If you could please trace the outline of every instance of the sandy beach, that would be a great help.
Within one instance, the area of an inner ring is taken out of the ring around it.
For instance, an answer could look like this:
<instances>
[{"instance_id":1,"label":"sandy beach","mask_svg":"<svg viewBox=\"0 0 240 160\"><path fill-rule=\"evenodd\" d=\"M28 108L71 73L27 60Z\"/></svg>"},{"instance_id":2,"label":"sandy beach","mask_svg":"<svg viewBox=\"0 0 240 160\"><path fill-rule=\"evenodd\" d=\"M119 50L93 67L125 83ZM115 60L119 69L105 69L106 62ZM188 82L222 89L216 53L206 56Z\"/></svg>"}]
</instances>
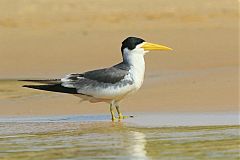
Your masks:
<instances>
[{"instance_id":1,"label":"sandy beach","mask_svg":"<svg viewBox=\"0 0 240 160\"><path fill-rule=\"evenodd\" d=\"M239 149L239 56L239 0L157 0L153 1L139 0L121 0L117 1L105 0L14 0L0 0L0 160L7 160L83 160L87 159L144 160L164 160L168 159L185 160L191 159L206 160L240 160ZM127 36L138 36L149 42L166 45L174 49L170 52L158 51L150 52L145 56L146 66L145 80L141 89L135 94L120 103L121 109L124 115L130 115L134 117L112 122L108 104L102 103L93 104L86 102L80 102L79 98L72 95L34 90L21 87L31 82L17 81L21 79L33 79L60 78L70 73L79 73L98 68L109 67L121 61L121 43Z\"/></svg>"},{"instance_id":2,"label":"sandy beach","mask_svg":"<svg viewBox=\"0 0 240 160\"><path fill-rule=\"evenodd\" d=\"M159 0L152 3L147 3L143 0L125 2L121 1L113 2L109 0L99 1L74 1L60 0L54 1L36 0L18 1L0 1L0 80L0 115L50 115L73 114L91 114L108 113L108 105L103 103L96 104L80 103L78 98L70 95L50 93L21 88L24 83L15 80L20 79L43 78L53 78L62 77L66 74L80 72L97 68L108 67L121 61L120 47L122 40L128 36L136 36L141 37L148 41L167 45L174 49L171 53L165 52L153 52L146 55L146 72L144 85L139 92L121 103L123 112L238 112L239 103L238 92L239 87L238 70L238 43L238 1L231 0L193 1L189 0L179 1L175 0L171 1Z\"/></svg>"}]
</instances>

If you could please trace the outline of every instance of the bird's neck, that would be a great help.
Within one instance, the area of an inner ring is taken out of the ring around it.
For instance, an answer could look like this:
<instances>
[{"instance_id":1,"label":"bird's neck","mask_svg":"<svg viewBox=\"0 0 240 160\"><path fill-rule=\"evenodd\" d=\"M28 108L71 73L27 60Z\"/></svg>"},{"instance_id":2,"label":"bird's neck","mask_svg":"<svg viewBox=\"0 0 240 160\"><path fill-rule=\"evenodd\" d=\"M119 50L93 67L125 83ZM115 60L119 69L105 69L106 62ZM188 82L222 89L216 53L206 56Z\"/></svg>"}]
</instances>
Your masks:
<instances>
[{"instance_id":1,"label":"bird's neck","mask_svg":"<svg viewBox=\"0 0 240 160\"><path fill-rule=\"evenodd\" d=\"M131 54L125 57L123 57L123 62L129 65L130 67L130 71L133 79L135 83L137 88L140 88L142 84L144 79L145 67L144 55L142 54Z\"/></svg>"},{"instance_id":2,"label":"bird's neck","mask_svg":"<svg viewBox=\"0 0 240 160\"><path fill-rule=\"evenodd\" d=\"M131 55L125 56L123 57L123 61L124 63L129 65L135 68L140 68L138 69L142 68L144 71L145 69L145 65L144 56L141 54L133 54Z\"/></svg>"}]
</instances>

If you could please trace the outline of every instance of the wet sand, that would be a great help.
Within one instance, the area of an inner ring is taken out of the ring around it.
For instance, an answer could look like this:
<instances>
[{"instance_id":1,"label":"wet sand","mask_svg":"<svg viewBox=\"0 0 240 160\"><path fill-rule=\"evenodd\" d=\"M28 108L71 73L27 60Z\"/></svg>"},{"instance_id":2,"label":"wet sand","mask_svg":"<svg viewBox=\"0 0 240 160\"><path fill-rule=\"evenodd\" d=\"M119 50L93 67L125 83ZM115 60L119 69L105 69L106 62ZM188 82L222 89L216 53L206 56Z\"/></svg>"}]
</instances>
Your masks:
<instances>
[{"instance_id":1,"label":"wet sand","mask_svg":"<svg viewBox=\"0 0 240 160\"><path fill-rule=\"evenodd\" d=\"M237 113L135 113L134 117L125 118L127 119L116 121L116 125L119 124L125 124L126 126L130 126L147 128L151 128L158 127L156 128L165 127L182 127L187 126L191 127L198 126L218 126L225 125L223 126L239 125L240 121ZM42 116L14 116L0 117L0 122L5 123L46 123L46 124L51 122L56 123L74 122L81 123L90 123L98 125L106 123L110 123L114 124L114 122L111 122L111 116L102 114L96 115L90 115L84 114L86 115L76 115ZM35 132L33 130L19 129L17 130L12 130L14 134ZM3 129L1 134L10 134L7 129ZM46 130L51 129L52 128L46 128ZM127 113L130 115L132 113Z\"/></svg>"},{"instance_id":2,"label":"wet sand","mask_svg":"<svg viewBox=\"0 0 240 160\"><path fill-rule=\"evenodd\" d=\"M217 70L198 72L199 73L187 72L182 73L178 72L169 72L157 75L157 74L148 75L142 88L138 93L124 100L121 104L121 109L123 113L128 112L163 112L161 113L168 112L201 112L205 113L210 112L238 112L237 82L234 81L237 79L231 79L231 75L238 76L234 74L234 68L228 68L221 71ZM107 104L103 103L92 104L87 102L80 102L79 98L72 95L46 92L22 88L22 85L26 83L13 80L2 80L0 83L0 106L0 116L15 115L53 115L76 114L92 114L109 113L109 109ZM230 75L223 78L221 75L223 73ZM192 80L199 77L198 81L194 81ZM215 75L215 77L211 77L208 75ZM218 80L214 78L219 77Z\"/></svg>"}]
</instances>

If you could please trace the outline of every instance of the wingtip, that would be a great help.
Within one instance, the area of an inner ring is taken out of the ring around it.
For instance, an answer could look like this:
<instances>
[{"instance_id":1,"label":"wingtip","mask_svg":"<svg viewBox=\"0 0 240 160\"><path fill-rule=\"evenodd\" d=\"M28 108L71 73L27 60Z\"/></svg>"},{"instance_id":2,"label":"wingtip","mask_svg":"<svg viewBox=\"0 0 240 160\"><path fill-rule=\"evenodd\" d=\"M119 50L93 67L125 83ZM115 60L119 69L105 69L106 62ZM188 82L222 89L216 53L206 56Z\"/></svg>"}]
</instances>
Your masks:
<instances>
[{"instance_id":1,"label":"wingtip","mask_svg":"<svg viewBox=\"0 0 240 160\"><path fill-rule=\"evenodd\" d=\"M40 89L38 87L40 86L32 85L24 85L21 87L25 88L38 89Z\"/></svg>"},{"instance_id":2,"label":"wingtip","mask_svg":"<svg viewBox=\"0 0 240 160\"><path fill-rule=\"evenodd\" d=\"M54 92L67 93L74 94L78 94L76 89L74 88L67 88L60 85L62 84L52 84L48 85L24 85L21 87L27 88L39 90Z\"/></svg>"},{"instance_id":3,"label":"wingtip","mask_svg":"<svg viewBox=\"0 0 240 160\"><path fill-rule=\"evenodd\" d=\"M22 87L28 88L32 86L30 85L23 85Z\"/></svg>"},{"instance_id":4,"label":"wingtip","mask_svg":"<svg viewBox=\"0 0 240 160\"><path fill-rule=\"evenodd\" d=\"M21 79L17 81L26 82L36 83L47 84L60 84L61 83L61 79Z\"/></svg>"}]
</instances>

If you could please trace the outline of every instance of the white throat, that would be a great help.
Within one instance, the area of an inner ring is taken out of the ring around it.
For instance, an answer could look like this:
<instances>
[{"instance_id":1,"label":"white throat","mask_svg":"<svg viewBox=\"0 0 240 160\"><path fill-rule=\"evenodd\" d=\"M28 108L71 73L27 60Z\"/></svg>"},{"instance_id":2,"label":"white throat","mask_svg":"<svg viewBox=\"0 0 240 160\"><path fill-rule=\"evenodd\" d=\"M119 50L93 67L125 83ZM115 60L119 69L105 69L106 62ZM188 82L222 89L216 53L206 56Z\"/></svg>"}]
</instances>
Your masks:
<instances>
[{"instance_id":1,"label":"white throat","mask_svg":"<svg viewBox=\"0 0 240 160\"><path fill-rule=\"evenodd\" d=\"M144 79L145 67L144 54L145 56L146 51L145 51L141 48L137 48L137 47L133 50L128 50L126 47L123 51L123 61L129 65L130 65L130 73L132 78L133 78L135 86L136 84L136 89L138 89L140 88L142 84Z\"/></svg>"}]
</instances>

